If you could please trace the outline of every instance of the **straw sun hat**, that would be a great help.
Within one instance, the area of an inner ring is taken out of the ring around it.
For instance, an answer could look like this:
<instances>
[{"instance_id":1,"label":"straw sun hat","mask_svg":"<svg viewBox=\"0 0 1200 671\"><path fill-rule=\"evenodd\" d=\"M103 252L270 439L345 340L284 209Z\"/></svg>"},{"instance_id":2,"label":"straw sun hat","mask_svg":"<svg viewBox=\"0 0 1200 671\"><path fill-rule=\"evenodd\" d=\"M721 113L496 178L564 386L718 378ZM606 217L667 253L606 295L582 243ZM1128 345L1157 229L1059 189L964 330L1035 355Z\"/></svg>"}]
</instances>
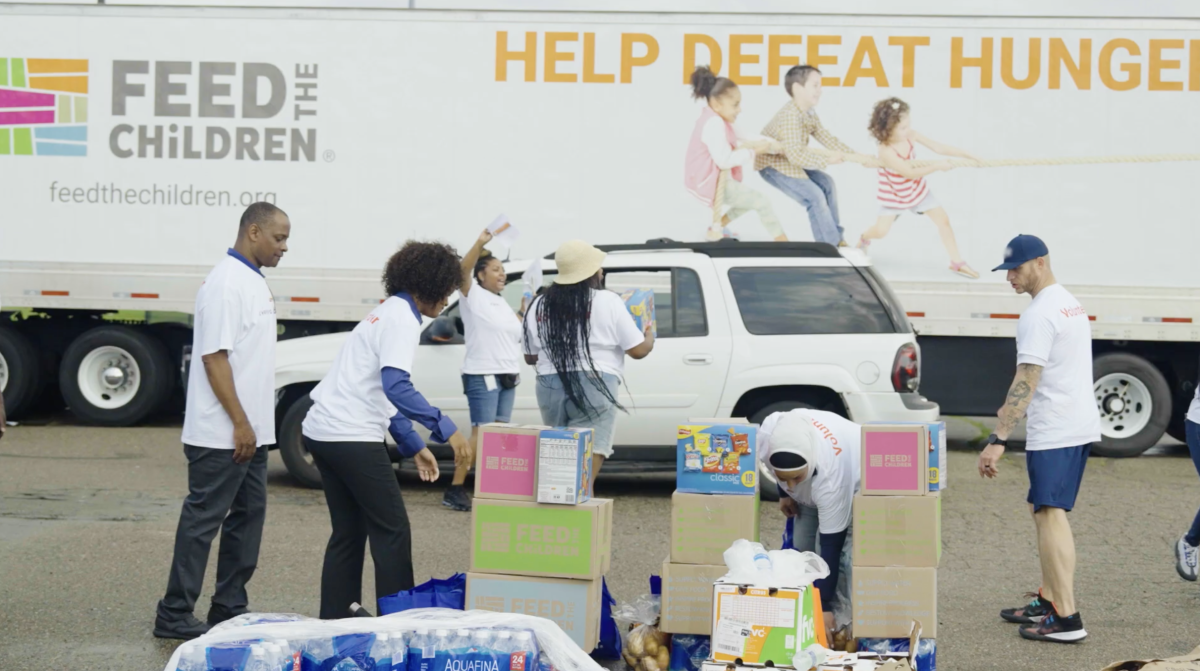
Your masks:
<instances>
[{"instance_id":1,"label":"straw sun hat","mask_svg":"<svg viewBox=\"0 0 1200 671\"><path fill-rule=\"evenodd\" d=\"M557 284L576 284L588 279L597 273L601 268L606 254L587 242L580 240L572 240L563 243L556 251L555 258L558 274L554 281Z\"/></svg>"}]
</instances>

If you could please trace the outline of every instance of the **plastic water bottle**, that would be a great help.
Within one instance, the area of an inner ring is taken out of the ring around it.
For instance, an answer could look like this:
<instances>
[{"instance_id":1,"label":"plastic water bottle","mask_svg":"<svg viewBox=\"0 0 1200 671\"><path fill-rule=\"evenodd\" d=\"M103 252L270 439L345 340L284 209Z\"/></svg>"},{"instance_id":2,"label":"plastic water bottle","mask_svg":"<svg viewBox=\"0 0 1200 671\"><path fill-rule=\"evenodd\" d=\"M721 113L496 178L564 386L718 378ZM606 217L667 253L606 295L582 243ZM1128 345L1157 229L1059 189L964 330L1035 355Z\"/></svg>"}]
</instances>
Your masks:
<instances>
[{"instance_id":1,"label":"plastic water bottle","mask_svg":"<svg viewBox=\"0 0 1200 671\"><path fill-rule=\"evenodd\" d=\"M286 639L278 639L275 643L280 648L279 671L299 671L299 667L295 656L297 652Z\"/></svg>"},{"instance_id":2,"label":"plastic water bottle","mask_svg":"<svg viewBox=\"0 0 1200 671\"><path fill-rule=\"evenodd\" d=\"M374 662L376 671L391 671L393 662L392 643L390 636L386 633L378 633L372 646L370 655Z\"/></svg>"},{"instance_id":3,"label":"plastic water bottle","mask_svg":"<svg viewBox=\"0 0 1200 671\"><path fill-rule=\"evenodd\" d=\"M538 658L538 648L531 631L523 630L515 633L512 651L509 655L509 668L531 669ZM500 671L508 671L507 668Z\"/></svg>"},{"instance_id":4,"label":"plastic water bottle","mask_svg":"<svg viewBox=\"0 0 1200 671\"><path fill-rule=\"evenodd\" d=\"M245 667L247 671L270 671L267 661L265 648L261 645L255 644L250 646L250 659Z\"/></svg>"},{"instance_id":5,"label":"plastic water bottle","mask_svg":"<svg viewBox=\"0 0 1200 671\"><path fill-rule=\"evenodd\" d=\"M410 634L405 632L394 633L390 636L392 651L392 667L390 671L407 671L408 643L411 638ZM376 671L384 671L382 668Z\"/></svg>"},{"instance_id":6,"label":"plastic water bottle","mask_svg":"<svg viewBox=\"0 0 1200 671\"><path fill-rule=\"evenodd\" d=\"M421 671L441 671L445 669L450 658L452 638L452 631L445 629L437 629L426 646L422 650Z\"/></svg>"},{"instance_id":7,"label":"plastic water bottle","mask_svg":"<svg viewBox=\"0 0 1200 671\"><path fill-rule=\"evenodd\" d=\"M424 655L425 648L431 643L428 629L417 629L411 636L409 640L406 671L421 671Z\"/></svg>"},{"instance_id":8,"label":"plastic water bottle","mask_svg":"<svg viewBox=\"0 0 1200 671\"><path fill-rule=\"evenodd\" d=\"M181 647L179 656L176 667L176 671L207 671L207 664L205 656L205 647L195 644L187 644Z\"/></svg>"}]
</instances>

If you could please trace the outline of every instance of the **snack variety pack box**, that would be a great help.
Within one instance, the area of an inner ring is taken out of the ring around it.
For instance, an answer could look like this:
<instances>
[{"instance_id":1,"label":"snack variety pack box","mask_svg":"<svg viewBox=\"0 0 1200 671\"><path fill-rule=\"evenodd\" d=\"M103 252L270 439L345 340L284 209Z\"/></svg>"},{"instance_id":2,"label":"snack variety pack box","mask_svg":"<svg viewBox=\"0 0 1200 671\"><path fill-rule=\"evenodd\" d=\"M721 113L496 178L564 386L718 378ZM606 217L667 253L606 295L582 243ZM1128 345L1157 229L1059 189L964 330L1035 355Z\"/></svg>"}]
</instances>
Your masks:
<instances>
[{"instance_id":1,"label":"snack variety pack box","mask_svg":"<svg viewBox=\"0 0 1200 671\"><path fill-rule=\"evenodd\" d=\"M525 614L552 620L586 652L592 651L598 643L600 624L601 579L579 580L472 573L468 573L466 581L466 608L496 612Z\"/></svg>"},{"instance_id":2,"label":"snack variety pack box","mask_svg":"<svg viewBox=\"0 0 1200 671\"><path fill-rule=\"evenodd\" d=\"M543 427L493 423L481 426L476 459L475 497L510 500L535 501L538 495L537 486L537 464L538 440Z\"/></svg>"},{"instance_id":3,"label":"snack variety pack box","mask_svg":"<svg viewBox=\"0 0 1200 671\"><path fill-rule=\"evenodd\" d=\"M677 490L685 493L758 495L758 484L756 454L756 426L748 424L692 424L679 426L677 440Z\"/></svg>"},{"instance_id":4,"label":"snack variety pack box","mask_svg":"<svg viewBox=\"0 0 1200 671\"><path fill-rule=\"evenodd\" d=\"M672 495L670 562L678 564L724 565L723 553L735 540L743 538L756 542L759 538L759 496L689 494L677 491Z\"/></svg>"},{"instance_id":5,"label":"snack variety pack box","mask_svg":"<svg viewBox=\"0 0 1200 671\"><path fill-rule=\"evenodd\" d=\"M853 633L860 638L892 638L909 636L914 619L920 624L924 637L935 639L937 635L937 568L877 567L854 566L852 581Z\"/></svg>"},{"instance_id":6,"label":"snack variety pack box","mask_svg":"<svg viewBox=\"0 0 1200 671\"><path fill-rule=\"evenodd\" d=\"M725 565L672 564L669 559L664 561L661 577L661 604L660 629L666 633L710 636L712 631L713 584L729 571Z\"/></svg>"},{"instance_id":7,"label":"snack variety pack box","mask_svg":"<svg viewBox=\"0 0 1200 671\"><path fill-rule=\"evenodd\" d=\"M929 431L925 424L868 424L861 427L861 493L867 495L878 495L893 496L900 495L919 496L929 493L928 450Z\"/></svg>"},{"instance_id":8,"label":"snack variety pack box","mask_svg":"<svg viewBox=\"0 0 1200 671\"><path fill-rule=\"evenodd\" d=\"M633 317L639 330L644 330L647 319L651 325L651 333L657 336L655 315L654 292L648 289L628 289L622 293L621 297L630 313Z\"/></svg>"},{"instance_id":9,"label":"snack variety pack box","mask_svg":"<svg viewBox=\"0 0 1200 671\"><path fill-rule=\"evenodd\" d=\"M594 431L589 428L582 429L568 428L564 429L543 429L538 439L537 456L537 501L541 503L575 505L589 500L591 496L590 490Z\"/></svg>"},{"instance_id":10,"label":"snack variety pack box","mask_svg":"<svg viewBox=\"0 0 1200 671\"><path fill-rule=\"evenodd\" d=\"M718 582L713 589L713 620L710 659L720 662L738 662L749 665L769 665L779 667L790 667L795 652L817 643L814 595L811 586L779 589L722 583Z\"/></svg>"},{"instance_id":11,"label":"snack variety pack box","mask_svg":"<svg viewBox=\"0 0 1200 671\"><path fill-rule=\"evenodd\" d=\"M568 506L490 499L477 499L473 504L470 568L472 572L583 579L599 579L610 565L612 534L612 499L595 499L573 506Z\"/></svg>"},{"instance_id":12,"label":"snack variety pack box","mask_svg":"<svg viewBox=\"0 0 1200 671\"><path fill-rule=\"evenodd\" d=\"M853 498L853 565L872 567L898 566L905 567L938 567L941 554L941 496L937 494L926 496L865 496L860 494Z\"/></svg>"}]
</instances>

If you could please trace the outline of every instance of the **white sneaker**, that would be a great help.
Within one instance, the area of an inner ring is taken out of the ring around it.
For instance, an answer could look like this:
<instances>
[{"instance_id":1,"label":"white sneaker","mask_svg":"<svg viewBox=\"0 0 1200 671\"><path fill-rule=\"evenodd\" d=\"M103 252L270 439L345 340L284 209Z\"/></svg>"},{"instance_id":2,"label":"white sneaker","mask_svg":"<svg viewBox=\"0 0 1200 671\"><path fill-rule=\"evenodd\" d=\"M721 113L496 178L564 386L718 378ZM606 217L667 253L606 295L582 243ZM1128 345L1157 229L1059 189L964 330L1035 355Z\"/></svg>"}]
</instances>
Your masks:
<instances>
[{"instance_id":1,"label":"white sneaker","mask_svg":"<svg viewBox=\"0 0 1200 671\"><path fill-rule=\"evenodd\" d=\"M1183 535L1177 542L1175 548L1175 553L1177 561L1177 571L1182 578L1189 581L1197 581L1198 577L1198 563L1200 563L1200 548L1188 544Z\"/></svg>"}]
</instances>

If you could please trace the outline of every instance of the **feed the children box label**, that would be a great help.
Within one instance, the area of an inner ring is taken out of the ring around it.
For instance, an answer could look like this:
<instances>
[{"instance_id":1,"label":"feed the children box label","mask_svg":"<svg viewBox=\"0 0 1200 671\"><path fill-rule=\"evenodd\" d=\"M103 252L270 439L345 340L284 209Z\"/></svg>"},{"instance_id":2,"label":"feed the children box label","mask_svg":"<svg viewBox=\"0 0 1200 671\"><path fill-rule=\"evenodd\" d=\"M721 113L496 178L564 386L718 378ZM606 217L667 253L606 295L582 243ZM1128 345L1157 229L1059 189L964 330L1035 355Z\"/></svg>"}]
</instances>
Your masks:
<instances>
[{"instance_id":1,"label":"feed the children box label","mask_svg":"<svg viewBox=\"0 0 1200 671\"><path fill-rule=\"evenodd\" d=\"M519 504L481 499L476 500L473 513L474 534L471 565L473 571L512 574L586 578L599 577L603 540L600 535L603 522L601 502L594 500L584 504L570 507L539 504Z\"/></svg>"}]
</instances>

